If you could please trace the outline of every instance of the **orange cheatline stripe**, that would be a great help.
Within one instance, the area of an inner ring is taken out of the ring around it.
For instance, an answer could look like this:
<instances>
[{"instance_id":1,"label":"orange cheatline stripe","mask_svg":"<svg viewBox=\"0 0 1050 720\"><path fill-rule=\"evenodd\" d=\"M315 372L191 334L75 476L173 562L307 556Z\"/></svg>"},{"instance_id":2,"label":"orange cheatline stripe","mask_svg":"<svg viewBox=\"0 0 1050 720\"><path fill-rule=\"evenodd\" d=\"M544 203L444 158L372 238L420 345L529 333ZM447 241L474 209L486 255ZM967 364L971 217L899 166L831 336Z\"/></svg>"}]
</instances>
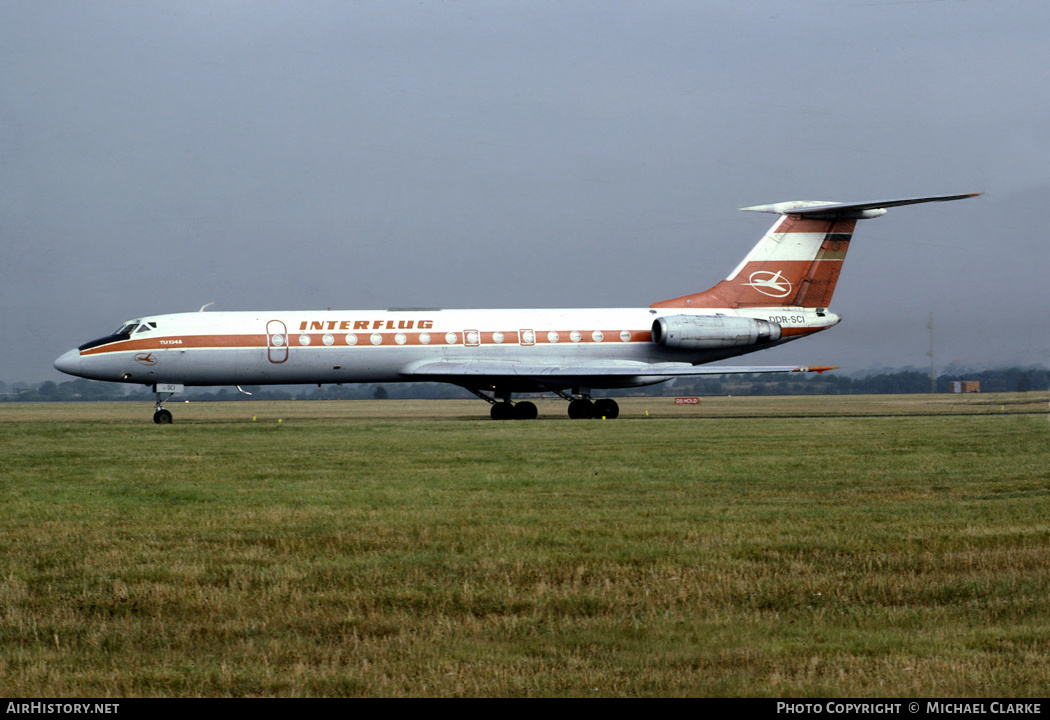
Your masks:
<instances>
[{"instance_id":1,"label":"orange cheatline stripe","mask_svg":"<svg viewBox=\"0 0 1050 720\"><path fill-rule=\"evenodd\" d=\"M268 342L268 336L263 334L244 335L205 335L134 339L98 346L81 352L82 356L120 352L165 350L195 348L281 348L289 345L276 346ZM365 331L354 333L331 333L332 345L324 345L325 333L312 333L290 334L297 343L292 347L339 347L343 348L391 346L463 346L465 342L465 333L473 331L451 331L456 337L456 343L446 343L444 330L425 331L430 337L429 343L421 343L419 332L405 333L388 332L372 333ZM601 330L603 337L601 343L594 341L592 330L578 330L582 338L575 343L571 339L572 330L556 330L559 339L555 342L548 338L548 330L536 330L534 344L593 344L635 342L651 342L651 331L633 330L628 341L620 340L620 330ZM501 345L514 346L519 345L519 331L502 331L503 343L496 343L493 338L496 331L480 331L480 345ZM357 342L353 345L347 345L345 337L349 334L357 335ZM372 335L379 335L383 341L377 346L370 342ZM398 334L405 335L405 342L400 345L395 341ZM298 339L304 335L309 338L309 345L302 345Z\"/></svg>"},{"instance_id":2,"label":"orange cheatline stripe","mask_svg":"<svg viewBox=\"0 0 1050 720\"><path fill-rule=\"evenodd\" d=\"M200 335L196 336L175 336L160 338L153 338L135 339L117 342L95 347L81 352L82 356L115 352L149 350L160 350L190 348L219 347L266 347L266 335Z\"/></svg>"},{"instance_id":3,"label":"orange cheatline stripe","mask_svg":"<svg viewBox=\"0 0 1050 720\"><path fill-rule=\"evenodd\" d=\"M782 327L781 332L781 337L787 337L807 335L827 329L826 327L811 327L807 328L793 327Z\"/></svg>"}]
</instances>

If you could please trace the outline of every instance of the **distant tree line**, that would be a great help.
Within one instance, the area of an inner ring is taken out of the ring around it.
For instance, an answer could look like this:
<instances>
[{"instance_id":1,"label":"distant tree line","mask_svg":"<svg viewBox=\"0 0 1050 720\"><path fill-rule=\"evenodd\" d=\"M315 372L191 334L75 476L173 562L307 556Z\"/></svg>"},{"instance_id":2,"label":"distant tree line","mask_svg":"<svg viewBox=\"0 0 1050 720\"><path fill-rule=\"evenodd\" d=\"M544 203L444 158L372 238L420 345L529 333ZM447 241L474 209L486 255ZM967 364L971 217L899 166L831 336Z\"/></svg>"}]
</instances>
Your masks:
<instances>
[{"instance_id":1,"label":"distant tree line","mask_svg":"<svg viewBox=\"0 0 1050 720\"><path fill-rule=\"evenodd\" d=\"M310 386L242 386L245 393L233 388L188 388L177 399L199 402L253 400L325 400L348 399L470 398L475 396L458 387L436 383L408 383L404 384L361 384ZM78 379L58 383L47 381L34 385L24 384L8 385L0 380L0 402L113 402L130 401L137 402L152 401L154 397L150 388L143 386Z\"/></svg>"},{"instance_id":2,"label":"distant tree line","mask_svg":"<svg viewBox=\"0 0 1050 720\"><path fill-rule=\"evenodd\" d=\"M899 394L930 393L930 374L914 369L902 369L875 374L847 374L832 371L821 374L761 375L726 375L677 380L672 384L596 393L607 396L643 396L694 395L699 396L744 395ZM453 399L474 397L469 392L455 386L437 383L406 383L402 384L359 384L312 386L247 386L243 388L250 396L232 388L190 388L178 398L193 401L382 399ZM35 385L20 384L10 386L0 380L0 402L43 402L150 401L154 396L148 387L78 379L57 383L49 380ZM1014 367L977 371L951 371L936 377L936 393L948 392L952 381L979 381L981 392L1021 392L1050 390L1050 369L1039 367Z\"/></svg>"},{"instance_id":3,"label":"distant tree line","mask_svg":"<svg viewBox=\"0 0 1050 720\"><path fill-rule=\"evenodd\" d=\"M904 369L875 374L851 375L831 371L821 374L720 376L683 382L679 379L674 386L676 395L728 395L911 394L931 392L930 373L912 369ZM1029 368L1014 367L979 371L955 371L936 376L936 393L948 393L953 381L979 381L981 392L1021 392L1050 390L1050 369L1037 367Z\"/></svg>"}]
</instances>

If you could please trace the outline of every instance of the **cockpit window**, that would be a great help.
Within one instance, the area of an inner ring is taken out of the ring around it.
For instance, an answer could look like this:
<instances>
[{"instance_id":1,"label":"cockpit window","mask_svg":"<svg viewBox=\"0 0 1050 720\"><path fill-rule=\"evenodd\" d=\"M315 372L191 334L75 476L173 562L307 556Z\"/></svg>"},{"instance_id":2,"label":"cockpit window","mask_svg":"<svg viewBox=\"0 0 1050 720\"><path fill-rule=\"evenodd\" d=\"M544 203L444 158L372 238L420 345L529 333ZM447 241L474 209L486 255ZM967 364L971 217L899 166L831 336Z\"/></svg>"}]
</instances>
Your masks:
<instances>
[{"instance_id":1,"label":"cockpit window","mask_svg":"<svg viewBox=\"0 0 1050 720\"><path fill-rule=\"evenodd\" d=\"M78 349L82 351L110 343L128 340L133 333L151 329L156 327L156 323L143 323L139 320L132 320L124 323L117 328L111 335L91 341L80 346Z\"/></svg>"},{"instance_id":2,"label":"cockpit window","mask_svg":"<svg viewBox=\"0 0 1050 720\"><path fill-rule=\"evenodd\" d=\"M139 320L123 323L113 334L114 336L123 335L130 335L139 324Z\"/></svg>"}]
</instances>

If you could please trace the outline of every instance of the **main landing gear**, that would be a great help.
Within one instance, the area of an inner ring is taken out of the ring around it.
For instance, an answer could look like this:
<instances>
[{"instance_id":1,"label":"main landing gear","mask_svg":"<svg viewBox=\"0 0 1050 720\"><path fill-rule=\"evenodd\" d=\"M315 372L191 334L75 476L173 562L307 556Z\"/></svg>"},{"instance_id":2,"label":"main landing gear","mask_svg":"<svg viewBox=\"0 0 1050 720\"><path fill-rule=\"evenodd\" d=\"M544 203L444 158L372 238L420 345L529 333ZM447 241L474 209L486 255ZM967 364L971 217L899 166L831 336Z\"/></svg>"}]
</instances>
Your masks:
<instances>
[{"instance_id":1,"label":"main landing gear","mask_svg":"<svg viewBox=\"0 0 1050 720\"><path fill-rule=\"evenodd\" d=\"M568 414L571 419L614 419L618 417L619 408L614 399L604 398L592 401L588 392L575 390L579 397L575 397L562 391L556 391L558 395L569 401Z\"/></svg>"},{"instance_id":2,"label":"main landing gear","mask_svg":"<svg viewBox=\"0 0 1050 720\"><path fill-rule=\"evenodd\" d=\"M529 401L524 401L513 404L507 400L492 403L490 414L493 420L502 420L515 419L522 420L535 419L538 415L538 410L535 404Z\"/></svg>"},{"instance_id":3,"label":"main landing gear","mask_svg":"<svg viewBox=\"0 0 1050 720\"><path fill-rule=\"evenodd\" d=\"M511 397L509 392L494 391L492 396L487 395L478 390L467 388L474 394L491 405L490 416L493 420L524 420L535 419L538 415L538 410L535 404L529 401L523 401L516 403L511 403Z\"/></svg>"},{"instance_id":4,"label":"main landing gear","mask_svg":"<svg viewBox=\"0 0 1050 720\"><path fill-rule=\"evenodd\" d=\"M559 390L553 391L559 396L569 401L568 414L571 419L614 419L618 417L619 411L618 403L608 397L592 401L588 391L581 392L574 388L575 395ZM491 396L473 388L469 390L491 405L490 416L493 420L524 420L535 419L539 414L534 402L524 401L513 403L509 392L494 390Z\"/></svg>"},{"instance_id":5,"label":"main landing gear","mask_svg":"<svg viewBox=\"0 0 1050 720\"><path fill-rule=\"evenodd\" d=\"M614 419L618 417L619 411L618 405L613 399L604 398L593 401L585 398L579 398L570 401L568 412L570 419Z\"/></svg>"}]
</instances>

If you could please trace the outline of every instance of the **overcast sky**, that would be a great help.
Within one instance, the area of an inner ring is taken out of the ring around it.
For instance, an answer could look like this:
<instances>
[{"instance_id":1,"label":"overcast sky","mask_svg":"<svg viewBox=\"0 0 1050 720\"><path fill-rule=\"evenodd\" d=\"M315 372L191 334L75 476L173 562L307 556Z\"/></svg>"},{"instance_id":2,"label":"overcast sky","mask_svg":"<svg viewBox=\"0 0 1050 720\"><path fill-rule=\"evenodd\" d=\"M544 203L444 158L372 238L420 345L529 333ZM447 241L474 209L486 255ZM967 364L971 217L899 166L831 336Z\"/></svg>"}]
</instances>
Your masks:
<instances>
[{"instance_id":1,"label":"overcast sky","mask_svg":"<svg viewBox=\"0 0 1050 720\"><path fill-rule=\"evenodd\" d=\"M0 1L0 381L68 380L51 367L56 356L139 315L196 310L211 301L213 310L364 309L398 306L479 307L635 307L707 288L727 276L775 218L737 208L789 200L858 201L982 191L980 199L893 209L886 217L860 223L831 307L845 322L820 336L752 356L745 362L835 364L847 369L929 364L929 314L933 314L938 365L1046 364L1050 353L1050 247L1044 231L1050 178L1050 3L995 1L500 2L496 0L431 2Z\"/></svg>"}]
</instances>

